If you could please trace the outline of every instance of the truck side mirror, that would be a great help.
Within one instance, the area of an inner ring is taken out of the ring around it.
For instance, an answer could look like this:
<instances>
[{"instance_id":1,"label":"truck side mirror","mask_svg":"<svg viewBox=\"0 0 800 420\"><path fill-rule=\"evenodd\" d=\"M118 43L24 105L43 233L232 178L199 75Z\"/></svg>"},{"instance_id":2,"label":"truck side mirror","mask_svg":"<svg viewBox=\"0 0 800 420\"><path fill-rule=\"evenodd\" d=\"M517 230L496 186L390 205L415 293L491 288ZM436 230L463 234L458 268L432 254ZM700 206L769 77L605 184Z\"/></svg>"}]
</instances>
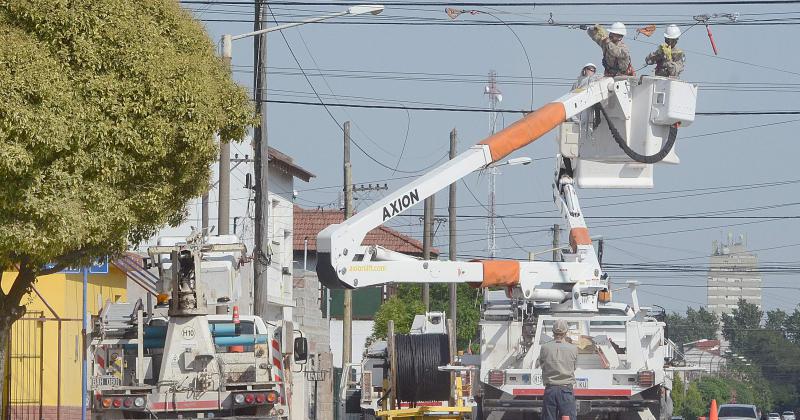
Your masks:
<instances>
[{"instance_id":1,"label":"truck side mirror","mask_svg":"<svg viewBox=\"0 0 800 420\"><path fill-rule=\"evenodd\" d=\"M298 337L294 339L294 359L295 363L303 364L307 361L308 355L308 350L307 339L304 337Z\"/></svg>"}]
</instances>

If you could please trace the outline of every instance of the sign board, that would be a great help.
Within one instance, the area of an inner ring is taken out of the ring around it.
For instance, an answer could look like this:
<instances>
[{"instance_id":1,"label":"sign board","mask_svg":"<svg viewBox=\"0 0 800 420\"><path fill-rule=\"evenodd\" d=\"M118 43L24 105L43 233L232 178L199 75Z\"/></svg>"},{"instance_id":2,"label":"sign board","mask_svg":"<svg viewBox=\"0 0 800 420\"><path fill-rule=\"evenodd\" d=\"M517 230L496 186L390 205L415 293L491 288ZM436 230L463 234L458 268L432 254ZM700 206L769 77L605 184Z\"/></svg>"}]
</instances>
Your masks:
<instances>
[{"instance_id":1,"label":"sign board","mask_svg":"<svg viewBox=\"0 0 800 420\"><path fill-rule=\"evenodd\" d=\"M94 274L109 274L109 262L108 255L100 259L92 264L89 268L89 273Z\"/></svg>"},{"instance_id":2,"label":"sign board","mask_svg":"<svg viewBox=\"0 0 800 420\"><path fill-rule=\"evenodd\" d=\"M106 256L101 258L88 267L90 274L109 274L109 260L108 256ZM83 267L68 267L61 271L61 273L66 274L81 274L83 271ZM43 267L46 269L52 269L56 265L53 263L48 263Z\"/></svg>"}]
</instances>

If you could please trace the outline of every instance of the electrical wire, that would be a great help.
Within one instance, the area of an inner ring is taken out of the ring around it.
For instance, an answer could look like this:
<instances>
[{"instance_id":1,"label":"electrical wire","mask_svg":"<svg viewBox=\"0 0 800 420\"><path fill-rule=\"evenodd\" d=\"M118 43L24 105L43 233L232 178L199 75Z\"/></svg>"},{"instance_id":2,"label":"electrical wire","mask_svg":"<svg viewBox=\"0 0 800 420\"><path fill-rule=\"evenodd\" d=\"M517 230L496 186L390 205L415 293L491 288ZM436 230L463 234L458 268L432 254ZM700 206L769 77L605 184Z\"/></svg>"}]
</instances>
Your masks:
<instances>
[{"instance_id":1,"label":"electrical wire","mask_svg":"<svg viewBox=\"0 0 800 420\"><path fill-rule=\"evenodd\" d=\"M325 105L315 88L313 84L305 73L299 60L291 47L291 46L283 31L278 31L282 37L291 55L299 68L303 73L306 80L309 86L315 94L329 116L339 128L344 133L344 128L332 113L328 107L337 105ZM395 169L374 157L369 153L351 137L352 144L368 158L375 163L389 170L395 170L395 172L408 173L417 173L426 171L438 164L443 159L441 158L429 166L418 170L411 171ZM272 102L274 101L269 100L268 100L262 102ZM269 4L265 3L269 9L270 8Z\"/></svg>"}]
</instances>

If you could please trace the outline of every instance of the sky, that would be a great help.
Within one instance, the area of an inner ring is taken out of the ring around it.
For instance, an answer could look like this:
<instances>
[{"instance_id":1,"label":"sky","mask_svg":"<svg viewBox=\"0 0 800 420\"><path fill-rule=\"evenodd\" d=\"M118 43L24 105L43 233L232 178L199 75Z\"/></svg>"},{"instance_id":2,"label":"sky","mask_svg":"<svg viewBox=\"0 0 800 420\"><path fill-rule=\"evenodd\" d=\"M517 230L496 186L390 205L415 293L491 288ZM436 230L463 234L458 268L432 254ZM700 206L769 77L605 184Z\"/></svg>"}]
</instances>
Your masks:
<instances>
[{"instance_id":1,"label":"sky","mask_svg":"<svg viewBox=\"0 0 800 420\"><path fill-rule=\"evenodd\" d=\"M449 19L442 3L389 2L380 16L345 17L268 34L268 100L409 107L485 109L490 105L484 91L490 70L496 71L504 111L536 108L567 93L584 62L601 63L601 51L583 31L565 26L622 21L628 25L627 43L636 69L644 67L644 57L661 42L666 23L677 23L685 33L678 44L686 54L686 69L682 78L699 84L698 112L758 111L799 111L800 55L796 55L800 2L784 4L737 4L637 5L621 2L611 5L503 2L451 7L480 11ZM646 190L579 190L579 194L592 236L603 236L605 264L681 264L692 270L636 273L608 270L614 287L622 287L627 280L640 280L639 297L643 305L659 305L673 312L706 304L706 267L713 241L741 234L765 267L763 301L765 309L793 310L800 300L800 287L797 283L800 180L797 165L799 115L698 116L694 124L681 129L675 146L682 163L655 167L655 188ZM298 206L338 209L341 202L342 122L352 123L354 183L387 183L391 192L446 158L450 129L457 128L459 152L488 136L490 127L489 113L367 108L271 103L267 105L269 145L293 157L295 162L317 175L309 184L296 180ZM534 164L502 168L497 179L497 258L527 259L531 251L548 259L552 234L548 227L561 222L550 197L557 148L552 133L512 155L532 157ZM486 256L486 211L488 176L477 172L458 184L458 256L464 259ZM204 24L215 44L224 33L237 34L252 31L253 0L216 1L180 2ZM282 24L346 9L347 3L269 1L274 18ZM234 79L252 92L253 42L246 39L233 42ZM248 165L241 165L232 171L232 217L246 215L247 192L243 187ZM402 232L421 239L421 205L387 224ZM698 14L720 15L709 22L719 53L714 55L705 26L692 24ZM434 245L447 252L447 223L439 224ZM634 29L650 23L659 25L654 36L633 38ZM358 193L356 206L361 209L386 192ZM506 127L522 116L517 111L500 114L497 125ZM447 190L436 195L437 215L447 215ZM193 201L189 220L179 231L198 225L199 204ZM231 148L241 156L254 154L248 141ZM637 74L652 73L652 66L637 70ZM738 14L736 23L724 15Z\"/></svg>"}]
</instances>

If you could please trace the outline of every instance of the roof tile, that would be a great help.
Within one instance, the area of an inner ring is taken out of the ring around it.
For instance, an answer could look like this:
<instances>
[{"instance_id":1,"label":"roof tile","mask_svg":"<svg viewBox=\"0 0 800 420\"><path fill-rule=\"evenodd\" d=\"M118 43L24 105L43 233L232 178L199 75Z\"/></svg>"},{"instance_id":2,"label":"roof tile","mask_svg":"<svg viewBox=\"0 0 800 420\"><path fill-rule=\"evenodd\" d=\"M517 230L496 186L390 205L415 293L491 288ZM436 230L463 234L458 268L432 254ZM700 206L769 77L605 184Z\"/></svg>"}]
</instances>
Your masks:
<instances>
[{"instance_id":1,"label":"roof tile","mask_svg":"<svg viewBox=\"0 0 800 420\"><path fill-rule=\"evenodd\" d=\"M304 250L304 240L308 239L308 251L316 251L316 241L318 233L326 227L332 224L341 223L344 219L344 213L340 210L332 210L304 209L298 206L294 206L294 216L293 245L295 250ZM379 245L390 250L403 253L422 255L422 246L421 242L390 228L384 226L380 226L367 233L364 244ZM439 256L439 251L433 247L430 253L434 256Z\"/></svg>"}]
</instances>

